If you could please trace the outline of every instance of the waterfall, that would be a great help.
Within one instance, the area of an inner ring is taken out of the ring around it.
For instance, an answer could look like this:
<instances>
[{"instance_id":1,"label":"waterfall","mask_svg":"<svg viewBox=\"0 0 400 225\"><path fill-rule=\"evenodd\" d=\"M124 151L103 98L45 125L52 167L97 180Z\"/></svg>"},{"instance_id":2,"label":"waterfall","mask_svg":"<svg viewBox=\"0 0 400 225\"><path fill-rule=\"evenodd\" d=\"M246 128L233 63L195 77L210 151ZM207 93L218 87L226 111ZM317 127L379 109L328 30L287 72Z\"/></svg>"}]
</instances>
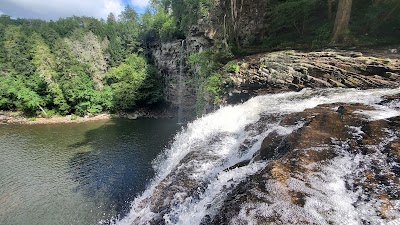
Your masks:
<instances>
[{"instance_id":1,"label":"waterfall","mask_svg":"<svg viewBox=\"0 0 400 225\"><path fill-rule=\"evenodd\" d=\"M280 123L283 116L293 113L300 112L323 104L342 103L361 103L376 109L376 111L363 110L356 112L365 116L370 120L383 119L400 115L399 104L386 106L378 105L383 96L399 94L400 89L382 89L366 90L344 89L334 89L314 90L306 89L299 92L281 93L255 97L242 104L224 107L191 123L174 137L174 142L154 162L153 166L157 173L145 191L132 202L130 213L116 223L121 225L132 224L177 224L188 225L207 224L219 211L233 189L266 167L268 160L255 159L255 156L266 136L274 132L280 135L288 135L304 126L304 121L299 121L293 125L285 126ZM273 212L280 213L283 219L297 216L305 221L309 218L317 224L339 224L343 222L342 217L350 220L349 224L357 224L365 216L376 218L376 212L365 206L356 209L352 204L357 195L347 191L343 180L347 177L355 160L346 154L335 159L322 169L320 174L314 178L316 186L309 190L309 194L304 208L291 208L291 214L285 214L285 209L289 207L288 203L280 203L272 204L254 201L254 203L243 205L243 214L235 215L240 224L257 224L257 216ZM295 188L308 188L298 182L293 184ZM271 186L270 192L282 191ZM376 219L377 225L383 221Z\"/></svg>"},{"instance_id":2,"label":"waterfall","mask_svg":"<svg viewBox=\"0 0 400 225\"><path fill-rule=\"evenodd\" d=\"M178 124L182 124L183 120L183 105L182 107L183 101L183 94L185 86L183 79L184 65L184 50L185 40L182 40L181 44L180 55L180 65L179 69L178 86Z\"/></svg>"}]
</instances>

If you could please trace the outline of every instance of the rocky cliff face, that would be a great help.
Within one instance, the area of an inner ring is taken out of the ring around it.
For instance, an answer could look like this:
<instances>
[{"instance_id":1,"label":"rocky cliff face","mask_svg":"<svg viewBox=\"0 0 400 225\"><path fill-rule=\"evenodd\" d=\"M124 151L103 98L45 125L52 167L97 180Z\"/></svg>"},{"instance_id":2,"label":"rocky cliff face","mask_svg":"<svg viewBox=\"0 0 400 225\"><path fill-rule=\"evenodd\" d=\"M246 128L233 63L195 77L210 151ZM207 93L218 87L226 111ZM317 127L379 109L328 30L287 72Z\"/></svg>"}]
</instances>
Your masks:
<instances>
[{"instance_id":1,"label":"rocky cliff face","mask_svg":"<svg viewBox=\"0 0 400 225\"><path fill-rule=\"evenodd\" d=\"M178 40L176 41L167 43L163 43L151 49L151 53L155 64L164 78L164 92L166 100L171 102L177 104L178 99L177 95L178 91L178 78L180 71L180 58L182 53L185 59L187 55L185 46L182 46L182 40ZM187 71L185 67L184 76L187 77Z\"/></svg>"},{"instance_id":2,"label":"rocky cliff face","mask_svg":"<svg viewBox=\"0 0 400 225\"><path fill-rule=\"evenodd\" d=\"M245 47L259 43L265 34L266 28L265 18L266 10L266 0L236 1L230 1L222 0L214 2L214 6L210 13L205 17L200 19L197 26L193 26L185 43L183 52L184 58L184 79L186 83L184 94L184 103L183 107L187 114L193 114L196 100L196 87L190 85L190 81L195 75L197 69L188 65L186 62L187 57L193 53L197 53L203 50L211 47L222 48L226 47L224 44L228 38L239 42L240 45ZM182 40L171 41L154 46L150 50L150 54L164 78L164 89L165 99L172 104L173 108L177 108L178 98L178 79L180 67L180 58L181 54Z\"/></svg>"},{"instance_id":3,"label":"rocky cliff face","mask_svg":"<svg viewBox=\"0 0 400 225\"><path fill-rule=\"evenodd\" d=\"M394 55L388 55L384 58L365 55L360 52L329 50L331 51L310 52L284 51L254 55L238 60L239 71L230 73L225 81L225 98L227 103L235 103L244 101L253 96L268 93L272 93L288 91L296 91L306 88L330 88L334 87L351 88L361 88L398 87L400 84L400 59Z\"/></svg>"},{"instance_id":4,"label":"rocky cliff face","mask_svg":"<svg viewBox=\"0 0 400 225\"><path fill-rule=\"evenodd\" d=\"M191 54L200 52L201 51L212 46L212 41L203 35L205 34L195 29L194 29L189 37L185 40L178 40L159 44L150 48L150 54L155 64L159 70L163 78L165 100L172 104L173 109L177 110L179 99L179 78L182 68L182 75L184 84L183 91L183 100L182 105L185 115L192 118L195 112L194 108L196 101L196 87L193 86L192 81L196 73L196 69L190 65L187 64L187 59ZM183 64L183 68L180 67L181 61Z\"/></svg>"},{"instance_id":5,"label":"rocky cliff face","mask_svg":"<svg viewBox=\"0 0 400 225\"><path fill-rule=\"evenodd\" d=\"M267 0L218 0L214 2L214 6L208 15L199 21L198 29L209 39L214 41L218 45L224 45L224 38L226 42L228 39L232 42L237 42L236 44L242 47L247 47L260 44L265 36L268 29L266 21L267 5Z\"/></svg>"}]
</instances>

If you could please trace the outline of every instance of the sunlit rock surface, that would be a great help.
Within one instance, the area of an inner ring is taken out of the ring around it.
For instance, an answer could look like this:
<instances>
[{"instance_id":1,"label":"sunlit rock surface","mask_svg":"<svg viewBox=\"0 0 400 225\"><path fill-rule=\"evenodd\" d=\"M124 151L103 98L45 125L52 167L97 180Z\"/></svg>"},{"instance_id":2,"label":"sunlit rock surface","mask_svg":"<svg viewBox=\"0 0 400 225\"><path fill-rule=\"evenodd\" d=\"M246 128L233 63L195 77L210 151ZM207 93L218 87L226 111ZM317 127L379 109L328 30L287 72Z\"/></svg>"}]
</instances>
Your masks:
<instances>
[{"instance_id":1,"label":"sunlit rock surface","mask_svg":"<svg viewBox=\"0 0 400 225\"><path fill-rule=\"evenodd\" d=\"M400 217L399 153L400 113L399 88L363 90L335 88L318 90L306 89L299 92L292 92L259 96L239 105L226 107L192 122L176 136L170 148L154 162L157 175L144 193L133 201L130 213L116 224L317 224L378 224L390 222Z\"/></svg>"},{"instance_id":2,"label":"sunlit rock surface","mask_svg":"<svg viewBox=\"0 0 400 225\"><path fill-rule=\"evenodd\" d=\"M288 115L282 120L282 124L291 125L299 121L304 121L306 125L289 135L278 137L274 136L274 143L280 143L270 148L270 135L265 138L259 154L263 156L273 153L271 158L275 158L262 170L237 186L229 195L218 215L213 219L212 224L370 224L379 224L385 221L397 219L400 215L399 210L400 187L399 176L400 162L399 151L400 117L372 121L360 112L374 111L373 108L360 104L329 104ZM279 156L280 151L285 154Z\"/></svg>"},{"instance_id":3,"label":"sunlit rock surface","mask_svg":"<svg viewBox=\"0 0 400 225\"><path fill-rule=\"evenodd\" d=\"M312 52L284 51L254 55L238 60L239 69L238 73L231 73L225 82L226 88L226 99L227 103L233 103L242 102L253 96L268 93L272 93L288 91L296 91L306 88L330 88L334 87L353 88L361 88L398 87L400 84L400 62L399 58L392 55L385 55L389 58L372 57L370 52L365 54L359 52L332 50Z\"/></svg>"}]
</instances>

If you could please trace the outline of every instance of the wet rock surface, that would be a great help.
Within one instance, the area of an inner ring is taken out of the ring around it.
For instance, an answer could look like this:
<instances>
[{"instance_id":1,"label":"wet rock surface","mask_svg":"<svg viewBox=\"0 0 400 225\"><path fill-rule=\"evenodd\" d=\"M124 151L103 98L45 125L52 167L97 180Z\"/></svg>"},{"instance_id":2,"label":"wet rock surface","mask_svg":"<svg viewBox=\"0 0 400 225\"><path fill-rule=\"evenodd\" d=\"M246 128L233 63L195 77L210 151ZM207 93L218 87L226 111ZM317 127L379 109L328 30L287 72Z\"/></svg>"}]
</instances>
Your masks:
<instances>
[{"instance_id":1,"label":"wet rock surface","mask_svg":"<svg viewBox=\"0 0 400 225\"><path fill-rule=\"evenodd\" d=\"M195 66L189 65L187 62L189 55L203 51L203 50L212 46L212 41L205 36L203 32L197 29L193 29L186 40L176 40L163 43L155 44L149 48L148 54L161 74L163 79L163 92L166 102L170 104L171 107L166 110L173 114L177 114L178 108L181 107L183 111L183 115L186 121L187 120L195 118L196 92L196 87L194 87L193 82L197 72ZM179 75L182 75L183 87L181 87L179 83ZM182 102L179 101L180 93L182 93ZM181 62L184 66L180 66Z\"/></svg>"},{"instance_id":2,"label":"wet rock surface","mask_svg":"<svg viewBox=\"0 0 400 225\"><path fill-rule=\"evenodd\" d=\"M165 101L171 104L169 111L177 113L179 105L179 93L182 92L184 101L181 103L186 115L187 114L193 113L196 98L194 90L192 87L185 85L182 91L180 89L179 82L181 56L183 60L184 65L182 73L183 79L185 83L192 79L193 79L193 74L190 69L186 64L186 59L191 52L200 45L202 45L197 42L202 41L196 39L192 40L190 39L182 44L182 40L178 40L160 44L153 46L150 50L150 54L154 62L163 78L163 90Z\"/></svg>"},{"instance_id":3,"label":"wet rock surface","mask_svg":"<svg viewBox=\"0 0 400 225\"><path fill-rule=\"evenodd\" d=\"M400 217L400 100L399 89L358 90L350 89L328 89L318 90L306 89L299 92L293 92L260 96L237 106L223 108L188 125L188 129L177 136L171 148L165 153L167 157L158 168L159 175L146 192L134 202L126 224L200 224L204 225L229 224L385 224Z\"/></svg>"},{"instance_id":4,"label":"wet rock surface","mask_svg":"<svg viewBox=\"0 0 400 225\"><path fill-rule=\"evenodd\" d=\"M226 90L224 95L227 103L235 103L242 102L253 96L261 95L267 93L275 93L287 91L296 91L306 88L330 88L334 87L353 88L361 88L398 87L400 79L400 62L399 58L392 54L388 54L386 58L381 58L384 56L375 57L368 53L364 54L360 52L333 50L313 52L284 51L254 55L238 60L239 69L239 73L231 73L225 81Z\"/></svg>"},{"instance_id":5,"label":"wet rock surface","mask_svg":"<svg viewBox=\"0 0 400 225\"><path fill-rule=\"evenodd\" d=\"M229 194L219 212L212 221L203 224L249 224L250 221L255 224L376 224L385 220L394 220L400 217L400 184L399 180L400 172L400 117L394 117L384 120L369 121L363 114L357 112L375 110L367 106L360 104L329 104L288 115L281 121L282 126L292 125L299 121L303 121L305 126L286 136L280 136L275 133L269 134L264 140L259 153L260 157L270 159L265 168L239 185ZM380 104L391 104L398 101L398 96L392 96L383 100ZM340 186L344 195L340 197L333 194L339 190ZM355 215L349 216L348 210L353 210Z\"/></svg>"}]
</instances>

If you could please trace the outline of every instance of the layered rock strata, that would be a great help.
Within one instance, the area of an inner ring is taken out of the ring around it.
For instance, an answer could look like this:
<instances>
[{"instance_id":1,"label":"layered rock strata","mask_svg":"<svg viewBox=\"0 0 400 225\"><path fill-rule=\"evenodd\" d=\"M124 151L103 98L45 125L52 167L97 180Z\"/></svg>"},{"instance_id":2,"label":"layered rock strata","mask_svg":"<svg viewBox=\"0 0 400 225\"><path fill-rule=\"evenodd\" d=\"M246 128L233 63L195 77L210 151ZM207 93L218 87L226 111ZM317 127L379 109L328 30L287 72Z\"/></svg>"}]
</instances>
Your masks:
<instances>
[{"instance_id":1,"label":"layered rock strata","mask_svg":"<svg viewBox=\"0 0 400 225\"><path fill-rule=\"evenodd\" d=\"M254 55L238 60L239 71L236 73L231 72L225 82L225 98L227 103L235 103L244 101L253 96L270 93L298 90L305 88L329 88L333 87L354 88L363 88L398 87L400 84L400 62L399 58L379 58L371 56L364 56L361 52L338 51L304 52L290 51L280 51L271 53Z\"/></svg>"}]
</instances>

